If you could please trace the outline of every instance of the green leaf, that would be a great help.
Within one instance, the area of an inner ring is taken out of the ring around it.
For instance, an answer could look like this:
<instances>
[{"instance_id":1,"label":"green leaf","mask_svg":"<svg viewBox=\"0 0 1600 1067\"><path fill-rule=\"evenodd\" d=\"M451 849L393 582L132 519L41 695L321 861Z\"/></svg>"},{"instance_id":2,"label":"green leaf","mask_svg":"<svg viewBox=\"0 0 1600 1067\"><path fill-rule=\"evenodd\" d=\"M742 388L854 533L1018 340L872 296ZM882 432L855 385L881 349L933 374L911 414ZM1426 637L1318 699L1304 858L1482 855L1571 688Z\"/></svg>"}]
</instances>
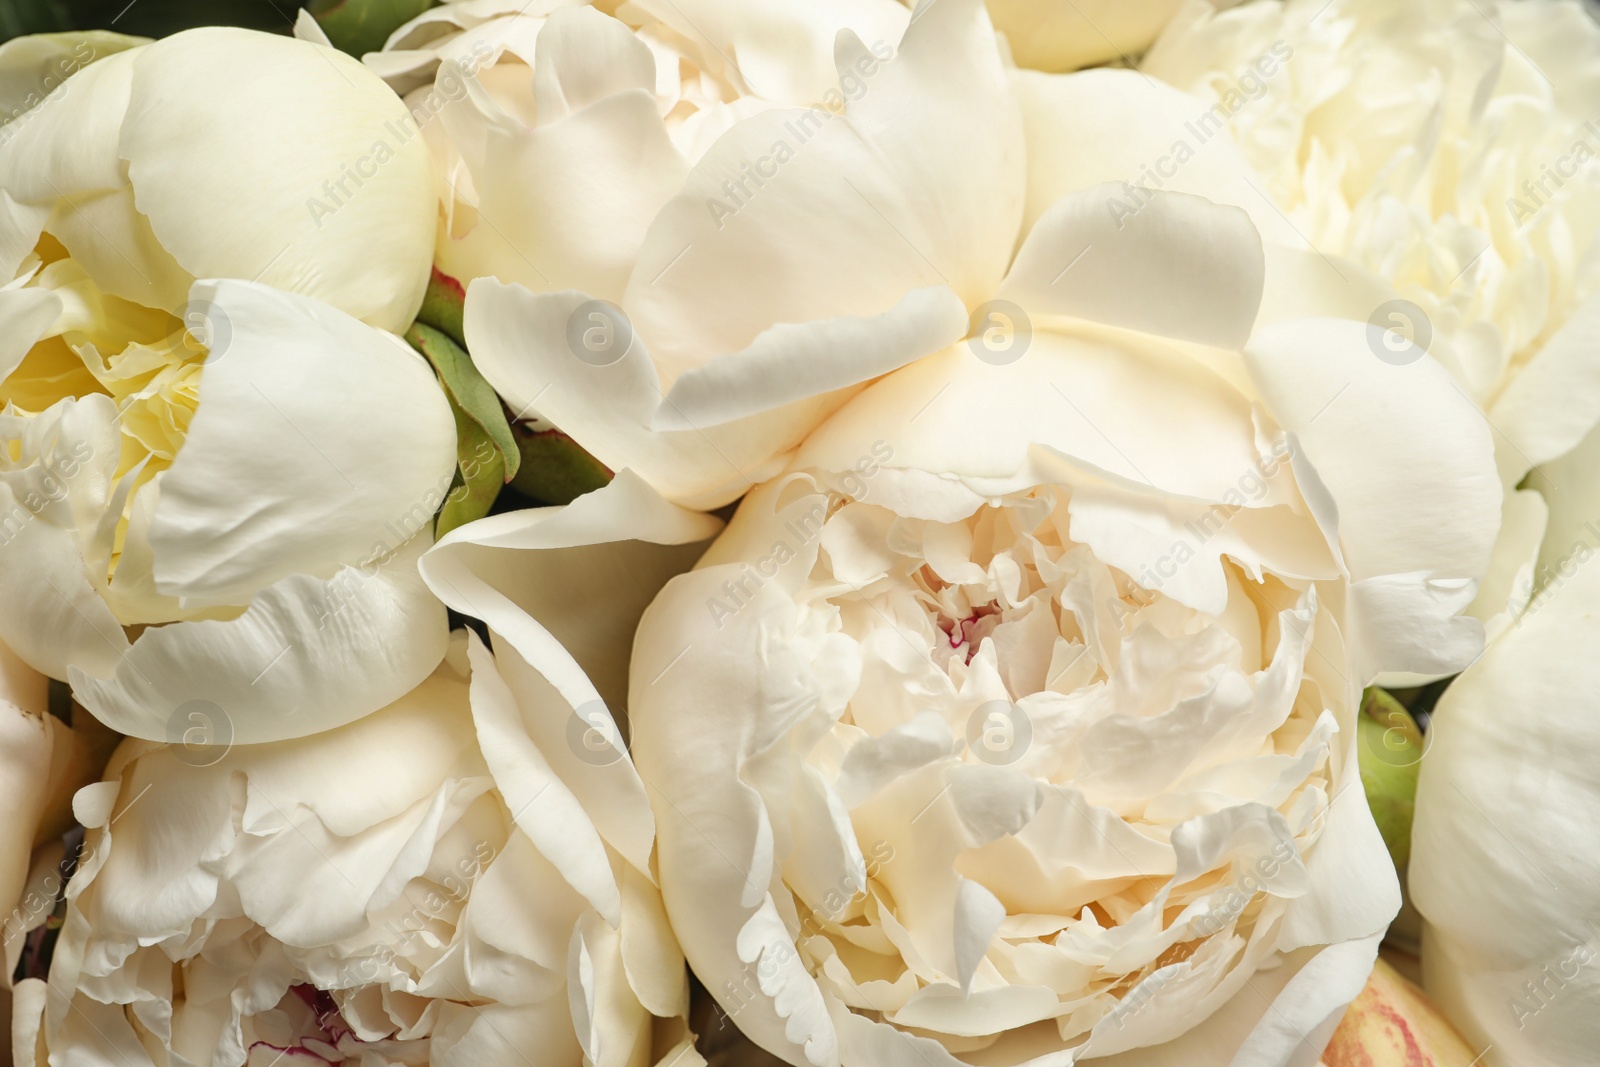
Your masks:
<instances>
[{"instance_id":1,"label":"green leaf","mask_svg":"<svg viewBox=\"0 0 1600 1067\"><path fill-rule=\"evenodd\" d=\"M1424 737L1406 708L1384 690L1375 687L1365 690L1357 725L1357 742L1360 774L1371 812L1398 871L1403 870L1408 862L1416 791L1421 762L1426 748Z\"/></svg>"},{"instance_id":2,"label":"green leaf","mask_svg":"<svg viewBox=\"0 0 1600 1067\"><path fill-rule=\"evenodd\" d=\"M364 54L381 50L393 31L434 5L432 0L313 0L308 9L335 47L359 59Z\"/></svg>"},{"instance_id":3,"label":"green leaf","mask_svg":"<svg viewBox=\"0 0 1600 1067\"><path fill-rule=\"evenodd\" d=\"M444 333L463 349L467 348L464 333L464 310L465 290L458 280L442 273L435 267L432 271L422 305L416 316L416 321L432 327Z\"/></svg>"},{"instance_id":4,"label":"green leaf","mask_svg":"<svg viewBox=\"0 0 1600 1067\"><path fill-rule=\"evenodd\" d=\"M542 504L567 504L583 494L608 484L613 473L569 437L557 430L531 431L519 425L515 431L521 452L521 470L512 480L512 488Z\"/></svg>"},{"instance_id":5,"label":"green leaf","mask_svg":"<svg viewBox=\"0 0 1600 1067\"><path fill-rule=\"evenodd\" d=\"M477 370L467 352L441 330L418 321L406 332L406 340L427 358L434 367L451 400L487 437L503 458L504 481L509 481L517 474L522 458L498 395Z\"/></svg>"},{"instance_id":6,"label":"green leaf","mask_svg":"<svg viewBox=\"0 0 1600 1067\"><path fill-rule=\"evenodd\" d=\"M450 489L435 521L435 539L439 538L457 527L487 516L505 482L503 455L486 432L451 398L451 406L456 422L458 437L458 468Z\"/></svg>"}]
</instances>

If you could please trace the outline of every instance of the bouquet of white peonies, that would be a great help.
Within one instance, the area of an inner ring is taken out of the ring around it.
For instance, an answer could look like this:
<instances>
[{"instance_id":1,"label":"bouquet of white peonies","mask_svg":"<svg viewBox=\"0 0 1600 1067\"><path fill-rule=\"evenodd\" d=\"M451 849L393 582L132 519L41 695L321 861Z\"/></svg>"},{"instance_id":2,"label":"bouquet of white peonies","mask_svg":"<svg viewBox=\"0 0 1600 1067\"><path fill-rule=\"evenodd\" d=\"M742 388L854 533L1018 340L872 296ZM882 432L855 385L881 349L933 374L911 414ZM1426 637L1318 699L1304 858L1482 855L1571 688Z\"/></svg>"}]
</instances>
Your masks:
<instances>
[{"instance_id":1,"label":"bouquet of white peonies","mask_svg":"<svg viewBox=\"0 0 1600 1067\"><path fill-rule=\"evenodd\" d=\"M206 25L153 39L88 28L0 42L0 882L10 1060L19 1067L271 1067L292 1063L519 1067L1567 1067L1600 1061L1600 677L1600 137L1600 22L1576 0L1142 0L1121 4L1038 0L318 0L275 32Z\"/></svg>"}]
</instances>

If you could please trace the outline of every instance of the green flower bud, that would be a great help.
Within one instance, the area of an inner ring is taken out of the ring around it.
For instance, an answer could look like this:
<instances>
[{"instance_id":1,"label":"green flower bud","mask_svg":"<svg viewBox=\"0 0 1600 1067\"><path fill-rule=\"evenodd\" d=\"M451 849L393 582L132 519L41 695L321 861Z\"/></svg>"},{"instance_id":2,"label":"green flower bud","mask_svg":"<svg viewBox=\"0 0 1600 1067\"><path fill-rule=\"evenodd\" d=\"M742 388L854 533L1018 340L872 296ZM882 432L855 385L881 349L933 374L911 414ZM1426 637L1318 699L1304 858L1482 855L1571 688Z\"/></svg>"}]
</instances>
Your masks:
<instances>
[{"instance_id":1,"label":"green flower bud","mask_svg":"<svg viewBox=\"0 0 1600 1067\"><path fill-rule=\"evenodd\" d=\"M1420 762L1426 750L1425 738L1406 708L1384 690L1374 687L1365 690L1357 726L1360 773L1369 806L1397 869L1403 871L1409 859L1411 829Z\"/></svg>"}]
</instances>

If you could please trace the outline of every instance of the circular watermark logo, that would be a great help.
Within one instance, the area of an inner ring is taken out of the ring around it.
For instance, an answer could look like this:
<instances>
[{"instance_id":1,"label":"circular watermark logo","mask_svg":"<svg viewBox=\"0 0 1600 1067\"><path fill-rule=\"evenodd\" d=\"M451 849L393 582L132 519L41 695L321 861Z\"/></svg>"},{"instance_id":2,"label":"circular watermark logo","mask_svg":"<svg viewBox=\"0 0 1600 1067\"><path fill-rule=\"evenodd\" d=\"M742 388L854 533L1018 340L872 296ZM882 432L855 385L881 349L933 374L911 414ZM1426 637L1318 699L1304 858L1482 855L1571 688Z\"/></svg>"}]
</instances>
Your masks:
<instances>
[{"instance_id":1,"label":"circular watermark logo","mask_svg":"<svg viewBox=\"0 0 1600 1067\"><path fill-rule=\"evenodd\" d=\"M195 767L209 767L223 759L231 749L235 730L231 719L220 706L208 700L190 700L179 706L168 719L166 735L172 753L182 762Z\"/></svg>"},{"instance_id":2,"label":"circular watermark logo","mask_svg":"<svg viewBox=\"0 0 1600 1067\"><path fill-rule=\"evenodd\" d=\"M1363 749L1362 758L1368 762L1396 768L1410 767L1423 761L1432 745L1432 735L1423 733L1409 713L1391 698L1376 698L1369 696L1364 699L1361 713L1363 720L1358 736Z\"/></svg>"},{"instance_id":3,"label":"circular watermark logo","mask_svg":"<svg viewBox=\"0 0 1600 1067\"><path fill-rule=\"evenodd\" d=\"M581 762L598 767L608 766L622 759L627 752L626 745L605 704L599 700L587 702L576 709L568 722L566 734L568 745Z\"/></svg>"},{"instance_id":4,"label":"circular watermark logo","mask_svg":"<svg viewBox=\"0 0 1600 1067\"><path fill-rule=\"evenodd\" d=\"M1016 362L1023 356L1031 345L1032 335L1031 320L1021 307L1009 301L996 299L985 302L974 310L969 320L968 346L977 358L992 365L1001 366Z\"/></svg>"},{"instance_id":5,"label":"circular watermark logo","mask_svg":"<svg viewBox=\"0 0 1600 1067\"><path fill-rule=\"evenodd\" d=\"M632 344L634 332L630 321L621 308L607 301L589 300L576 307L567 319L566 338L569 349L578 359L592 366L602 367L612 365L624 357Z\"/></svg>"},{"instance_id":6,"label":"circular watermark logo","mask_svg":"<svg viewBox=\"0 0 1600 1067\"><path fill-rule=\"evenodd\" d=\"M1368 320L1366 333L1370 350L1381 360L1392 365L1407 365L1419 359L1432 343L1433 330L1430 319L1420 306L1408 300L1394 299L1379 305Z\"/></svg>"},{"instance_id":7,"label":"circular watermark logo","mask_svg":"<svg viewBox=\"0 0 1600 1067\"><path fill-rule=\"evenodd\" d=\"M214 362L225 354L232 339L231 320L224 309L207 300L196 299L189 302L181 315L185 332L183 340L184 347L193 354L208 355L209 361Z\"/></svg>"},{"instance_id":8,"label":"circular watermark logo","mask_svg":"<svg viewBox=\"0 0 1600 1067\"><path fill-rule=\"evenodd\" d=\"M981 705L973 711L968 720L966 734L967 747L978 760L991 765L1002 766L1013 764L1022 758L1031 746L1033 731L1030 718L1018 705L1006 700L992 700Z\"/></svg>"}]
</instances>

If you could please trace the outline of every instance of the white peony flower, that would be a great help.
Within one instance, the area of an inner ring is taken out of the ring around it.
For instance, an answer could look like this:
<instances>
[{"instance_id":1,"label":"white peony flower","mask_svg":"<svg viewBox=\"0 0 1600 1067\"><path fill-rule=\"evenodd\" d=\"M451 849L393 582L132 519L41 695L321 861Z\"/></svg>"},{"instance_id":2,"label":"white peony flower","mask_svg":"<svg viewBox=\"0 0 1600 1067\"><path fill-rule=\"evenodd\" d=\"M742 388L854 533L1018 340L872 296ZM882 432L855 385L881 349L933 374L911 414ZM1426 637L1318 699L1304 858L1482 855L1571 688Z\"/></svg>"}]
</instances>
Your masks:
<instances>
[{"instance_id":1,"label":"white peony flower","mask_svg":"<svg viewBox=\"0 0 1600 1067\"><path fill-rule=\"evenodd\" d=\"M0 635L35 668L71 682L76 699L120 733L171 741L198 727L217 743L261 741L316 732L374 710L413 687L443 656L445 613L416 577L415 560L431 542L431 521L455 468L455 427L447 404L427 364L399 340L322 304L245 282L196 282L193 301L218 333L209 349L191 344L180 326L168 336L101 349L102 309L77 303L60 317L61 334L36 348L84 383L34 414L13 394L0 424L9 452L0 458L0 589L13 610L0 617ZM34 388L42 376L26 361L5 383Z\"/></svg>"},{"instance_id":2,"label":"white peony flower","mask_svg":"<svg viewBox=\"0 0 1600 1067\"><path fill-rule=\"evenodd\" d=\"M1361 591L1339 578L1340 547L1318 526L1318 470L1261 407L1183 348L1138 335L1063 325L1035 333L1023 358L998 368L963 344L893 374L859 394L807 439L785 475L754 490L694 574L670 582L635 637L630 709L636 759L656 802L663 895L691 965L737 1025L791 1064L956 1064L968 1052L1002 1064L1073 1062L1181 1040L1159 1056L1110 1063L1279 1063L1327 1038L1344 1003L1360 989L1399 893L1358 784L1354 743L1359 687L1382 658L1362 644ZM1493 511L1488 440L1457 425L1479 457L1473 507ZM1267 335L1252 371L1295 360L1288 334ZM1420 501L1436 468L1424 463L1392 500ZM1282 387L1273 404L1289 412L1303 401ZM1429 389L1453 394L1437 366ZM1340 358L1330 343L1306 361Z\"/></svg>"},{"instance_id":3,"label":"white peony flower","mask_svg":"<svg viewBox=\"0 0 1600 1067\"><path fill-rule=\"evenodd\" d=\"M433 235L430 159L399 100L356 62L335 51L268 34L229 28L190 30L150 44L114 51L95 36L85 37L86 63L35 107L0 128L0 278L10 281L29 274L29 263L71 257L100 293L177 315L195 278L245 278L324 301L370 324L399 333L411 323L426 285ZM22 298L7 297L7 368L49 323L21 316Z\"/></svg>"},{"instance_id":4,"label":"white peony flower","mask_svg":"<svg viewBox=\"0 0 1600 1067\"><path fill-rule=\"evenodd\" d=\"M942 0L919 9L891 61L841 34L840 71L873 70L842 114L774 108L734 125L653 221L619 306L480 279L469 288L465 326L476 361L514 410L535 406L619 475L565 510L503 515L450 533L421 564L432 588L454 608L481 616L519 605L552 629L584 636L541 581L601 587L617 578L570 577L580 544L610 573L606 544L633 528L664 544L696 540L682 506L717 506L756 486L699 570L668 585L634 638L629 705L638 760L658 815L663 895L692 966L737 1025L790 1063L945 1063L972 1052L1006 1065L1125 1053L1127 1062L1281 1063L1303 1039L1322 1040L1361 984L1399 893L1357 783L1353 721L1360 685L1382 670L1454 671L1482 648L1478 624L1456 617L1487 567L1501 503L1489 427L1439 363L1417 349L1384 360L1362 317L1263 320L1264 241L1285 225L1267 201L1249 212L1211 202L1248 187L1249 167L1222 142L1197 175L1216 198L1159 192L1133 205L1095 169L1116 164L1140 130L1115 127L1090 102L1131 110L1136 90L1169 116L1197 103L1129 72L1008 73L981 5ZM989 731L1032 734L1015 765L991 766L980 746Z\"/></svg>"},{"instance_id":5,"label":"white peony flower","mask_svg":"<svg viewBox=\"0 0 1600 1067\"><path fill-rule=\"evenodd\" d=\"M313 737L231 750L125 742L103 783L81 790L74 808L88 829L49 977L18 985L16 1062L232 1067L316 1058L326 1063L469 1065L522 1063L604 1067L701 1063L687 1044L687 978L649 870L653 831L644 791L625 756L602 766L548 713L539 678L513 649L493 654L474 636L456 641L449 660L417 689L369 717Z\"/></svg>"},{"instance_id":6,"label":"white peony flower","mask_svg":"<svg viewBox=\"0 0 1600 1067\"><path fill-rule=\"evenodd\" d=\"M37 670L72 683L78 700L124 734L171 741L197 728L219 743L293 737L351 720L397 698L426 676L445 651L445 613L413 571L455 467L456 431L448 405L427 364L386 329L403 329L417 308L427 279L434 208L428 156L400 103L378 79L345 57L303 42L224 29L194 31L103 57L70 77L32 110L0 128L2 275L0 362L0 572L0 637Z\"/></svg>"},{"instance_id":7,"label":"white peony flower","mask_svg":"<svg viewBox=\"0 0 1600 1067\"><path fill-rule=\"evenodd\" d=\"M1518 485L1530 469L1561 457L1600 422L1600 162L1600 111L1594 106L1595 67L1600 61L1600 24L1575 0L1436 0L1398 5L1360 0L1270 0L1220 12L1191 0L1143 61L1142 70L1211 101L1207 116L1229 132L1259 177L1238 202L1275 200L1293 231L1282 243L1329 259L1320 267L1310 258L1298 273L1324 291L1324 300L1403 333L1441 361L1492 422L1505 490L1503 531L1493 570L1473 611L1495 632L1524 608L1536 584L1533 563L1552 501ZM1163 186L1168 178L1132 167L1120 177L1139 186ZM1185 164L1175 177L1179 184L1191 177ZM1372 293L1374 281L1394 291Z\"/></svg>"},{"instance_id":8,"label":"white peony flower","mask_svg":"<svg viewBox=\"0 0 1600 1067\"><path fill-rule=\"evenodd\" d=\"M688 169L737 120L780 105L842 103L831 59L835 34L846 27L886 50L902 33L910 12L892 0L831 0L825 3L630 0L609 13L572 1L529 5L521 0L459 0L426 11L393 34L384 51L365 56L365 63L403 93L434 149L444 208L437 259L441 271L463 281L488 275L538 291L572 288L619 300L651 218L681 186Z\"/></svg>"},{"instance_id":9,"label":"white peony flower","mask_svg":"<svg viewBox=\"0 0 1600 1067\"><path fill-rule=\"evenodd\" d=\"M1426 921L1423 938L1425 986L1490 1067L1564 1067L1589 1060L1600 1043L1600 1019L1594 1010L1600 984L1600 867L1592 841L1600 793L1600 718L1596 709L1596 603L1600 596L1600 570L1586 550L1577 564L1540 593L1535 606L1447 689L1432 718L1429 751L1421 766L1408 881L1413 900Z\"/></svg>"}]
</instances>

